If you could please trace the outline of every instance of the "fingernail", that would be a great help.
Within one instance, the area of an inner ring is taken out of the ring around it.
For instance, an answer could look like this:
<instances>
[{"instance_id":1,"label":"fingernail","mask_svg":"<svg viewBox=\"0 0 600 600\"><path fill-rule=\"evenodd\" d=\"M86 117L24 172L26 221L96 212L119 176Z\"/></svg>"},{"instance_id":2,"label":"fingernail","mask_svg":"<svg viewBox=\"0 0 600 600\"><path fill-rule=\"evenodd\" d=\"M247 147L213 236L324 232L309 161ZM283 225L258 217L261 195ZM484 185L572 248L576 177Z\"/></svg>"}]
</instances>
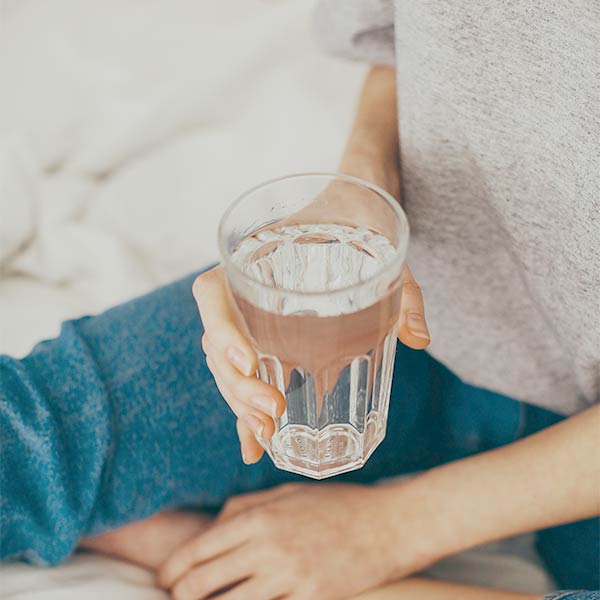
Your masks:
<instances>
[{"instance_id":1,"label":"fingernail","mask_svg":"<svg viewBox=\"0 0 600 600\"><path fill-rule=\"evenodd\" d=\"M430 336L428 330L424 317L419 313L408 313L406 318L407 326L411 334L415 336L423 339L430 340Z\"/></svg>"},{"instance_id":2,"label":"fingernail","mask_svg":"<svg viewBox=\"0 0 600 600\"><path fill-rule=\"evenodd\" d=\"M226 355L228 359L236 369L246 376L250 375L252 371L252 365L251 361L244 353L234 346L227 347Z\"/></svg>"},{"instance_id":3,"label":"fingernail","mask_svg":"<svg viewBox=\"0 0 600 600\"><path fill-rule=\"evenodd\" d=\"M262 433L264 428L263 422L257 417L253 415L247 415L244 419L247 424L257 437L262 437Z\"/></svg>"},{"instance_id":4,"label":"fingernail","mask_svg":"<svg viewBox=\"0 0 600 600\"><path fill-rule=\"evenodd\" d=\"M271 397L259 395L251 397L249 401L253 406L262 411L270 415L274 418L277 418L277 405L275 401Z\"/></svg>"}]
</instances>

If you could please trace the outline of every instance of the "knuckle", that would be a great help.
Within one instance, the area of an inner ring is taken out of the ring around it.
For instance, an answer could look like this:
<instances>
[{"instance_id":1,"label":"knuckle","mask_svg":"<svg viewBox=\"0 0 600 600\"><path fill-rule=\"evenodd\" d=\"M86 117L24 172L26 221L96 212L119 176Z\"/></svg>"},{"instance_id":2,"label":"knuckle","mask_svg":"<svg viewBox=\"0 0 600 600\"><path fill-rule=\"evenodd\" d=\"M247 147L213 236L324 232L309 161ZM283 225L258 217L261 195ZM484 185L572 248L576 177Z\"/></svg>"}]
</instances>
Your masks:
<instances>
[{"instance_id":1,"label":"knuckle","mask_svg":"<svg viewBox=\"0 0 600 600\"><path fill-rule=\"evenodd\" d=\"M265 543L269 544L273 541L269 534L271 530L270 523L271 520L267 509L261 507L260 509L254 510L248 515L249 523L252 529L265 535Z\"/></svg>"},{"instance_id":2,"label":"knuckle","mask_svg":"<svg viewBox=\"0 0 600 600\"><path fill-rule=\"evenodd\" d=\"M197 276L194 281L192 287L192 292L195 299L198 300L204 295L204 291L206 283L206 279L205 274Z\"/></svg>"},{"instance_id":3,"label":"knuckle","mask_svg":"<svg viewBox=\"0 0 600 600\"><path fill-rule=\"evenodd\" d=\"M418 283L417 284L415 280L407 280L403 285L403 291L407 293L417 294L421 295L421 289Z\"/></svg>"},{"instance_id":4,"label":"knuckle","mask_svg":"<svg viewBox=\"0 0 600 600\"><path fill-rule=\"evenodd\" d=\"M239 506L241 501L236 497L231 497L229 498L228 498L223 506L222 511L229 511L234 510Z\"/></svg>"},{"instance_id":5,"label":"knuckle","mask_svg":"<svg viewBox=\"0 0 600 600\"><path fill-rule=\"evenodd\" d=\"M405 302L409 302L416 305L422 304L423 300L421 289L417 286L415 287L411 286L408 288L404 288L402 292L402 298ZM403 308L405 309L410 306L405 305Z\"/></svg>"},{"instance_id":6,"label":"knuckle","mask_svg":"<svg viewBox=\"0 0 600 600\"><path fill-rule=\"evenodd\" d=\"M218 279L219 275L215 268L205 272L195 278L192 287L192 292L196 300L199 302L204 298L207 292L214 286Z\"/></svg>"},{"instance_id":7,"label":"knuckle","mask_svg":"<svg viewBox=\"0 0 600 600\"><path fill-rule=\"evenodd\" d=\"M247 426L239 417L236 421L236 428L238 435L239 438L242 443L244 442L247 436Z\"/></svg>"},{"instance_id":8,"label":"knuckle","mask_svg":"<svg viewBox=\"0 0 600 600\"><path fill-rule=\"evenodd\" d=\"M280 486L281 489L287 491L295 491L299 490L302 486L302 484L297 482L287 482L289 483L285 483Z\"/></svg>"},{"instance_id":9,"label":"knuckle","mask_svg":"<svg viewBox=\"0 0 600 600\"><path fill-rule=\"evenodd\" d=\"M226 401L229 405L229 401L226 395L226 391L220 378L213 372L212 366L212 361L208 361L207 364L212 375L215 383L220 394Z\"/></svg>"},{"instance_id":10,"label":"knuckle","mask_svg":"<svg viewBox=\"0 0 600 600\"><path fill-rule=\"evenodd\" d=\"M241 376L233 376L229 384L232 392L235 396L244 406L248 410L245 412L250 412L251 408L249 404L248 405L248 400L251 396L252 391L249 387L245 377Z\"/></svg>"}]
</instances>

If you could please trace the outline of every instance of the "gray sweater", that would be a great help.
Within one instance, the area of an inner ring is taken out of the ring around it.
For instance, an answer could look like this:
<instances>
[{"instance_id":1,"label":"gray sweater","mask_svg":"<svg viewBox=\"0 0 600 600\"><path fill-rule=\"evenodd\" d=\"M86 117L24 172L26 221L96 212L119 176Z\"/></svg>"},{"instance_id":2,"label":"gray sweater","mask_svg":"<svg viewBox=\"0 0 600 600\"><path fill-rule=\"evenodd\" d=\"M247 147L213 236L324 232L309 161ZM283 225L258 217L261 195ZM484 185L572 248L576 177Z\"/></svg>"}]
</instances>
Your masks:
<instances>
[{"instance_id":1,"label":"gray sweater","mask_svg":"<svg viewBox=\"0 0 600 600\"><path fill-rule=\"evenodd\" d=\"M583 0L559 0L552 2L473 0L442 0L415 2L400 0L324 0L317 9L315 21L318 38L328 50L351 58L394 65L397 71L403 200L412 228L410 263L423 289L432 338L431 353L465 381L569 415L600 401L600 3Z\"/></svg>"}]
</instances>

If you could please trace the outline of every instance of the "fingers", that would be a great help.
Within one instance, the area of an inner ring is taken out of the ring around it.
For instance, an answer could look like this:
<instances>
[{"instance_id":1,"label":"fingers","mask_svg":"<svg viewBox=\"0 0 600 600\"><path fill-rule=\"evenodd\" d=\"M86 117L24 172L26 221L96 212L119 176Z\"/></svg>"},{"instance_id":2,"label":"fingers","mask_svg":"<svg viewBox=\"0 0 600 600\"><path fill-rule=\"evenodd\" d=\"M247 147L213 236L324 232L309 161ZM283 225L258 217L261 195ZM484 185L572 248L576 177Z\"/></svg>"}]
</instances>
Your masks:
<instances>
[{"instance_id":1,"label":"fingers","mask_svg":"<svg viewBox=\"0 0 600 600\"><path fill-rule=\"evenodd\" d=\"M253 577L220 594L210 597L215 600L248 600L250 597L253 600L283 600L288 597L279 591L268 589L274 587L266 581L258 577Z\"/></svg>"},{"instance_id":2,"label":"fingers","mask_svg":"<svg viewBox=\"0 0 600 600\"><path fill-rule=\"evenodd\" d=\"M172 590L172 597L176 600L188 600L204 599L218 590L222 590L248 578L253 575L247 550L243 547L225 554L211 561L192 568L179 579Z\"/></svg>"},{"instance_id":3,"label":"fingers","mask_svg":"<svg viewBox=\"0 0 600 600\"><path fill-rule=\"evenodd\" d=\"M408 267L406 267L404 281L402 286L401 301L401 307L398 336L401 341L408 346L414 349L422 349L428 346L430 342L430 336L425 317L423 298L421 290Z\"/></svg>"},{"instance_id":4,"label":"fingers","mask_svg":"<svg viewBox=\"0 0 600 600\"><path fill-rule=\"evenodd\" d=\"M164 588L173 588L176 582L183 577L185 573L193 567L236 549L247 541L250 531L250 524L249 520L232 519L209 527L205 532L177 549L159 569L157 575L157 585Z\"/></svg>"},{"instance_id":5,"label":"fingers","mask_svg":"<svg viewBox=\"0 0 600 600\"><path fill-rule=\"evenodd\" d=\"M219 390L231 408L238 418L237 429L240 442L243 461L247 464L252 464L259 461L264 452L262 447L255 437L270 439L275 432L274 418L281 416L285 410L285 399L275 388L254 377L244 377L226 363L222 361L214 362L211 357L214 353L210 343L206 341L202 344L207 352L207 364L214 376Z\"/></svg>"},{"instance_id":6,"label":"fingers","mask_svg":"<svg viewBox=\"0 0 600 600\"><path fill-rule=\"evenodd\" d=\"M255 377L247 377L242 375L227 362L219 358L218 351L206 333L203 339L203 348L207 355L207 363L212 373L220 386L220 390L236 415L242 417L249 413L258 413L260 417L265 417L264 421L272 423L272 419L280 417L285 410L286 406L284 397L276 388Z\"/></svg>"},{"instance_id":7,"label":"fingers","mask_svg":"<svg viewBox=\"0 0 600 600\"><path fill-rule=\"evenodd\" d=\"M241 447L242 457L245 464L253 464L259 461L262 457L264 453L264 450L257 440L250 425L240 420L238 420L236 425Z\"/></svg>"},{"instance_id":8,"label":"fingers","mask_svg":"<svg viewBox=\"0 0 600 600\"><path fill-rule=\"evenodd\" d=\"M264 382L254 377L245 377L221 361L216 362L212 359L213 353L210 349L207 355L207 365L215 378L219 390L235 414L250 426L258 436L268 439L274 434L274 419L281 415L285 408L285 402L281 394L275 389Z\"/></svg>"},{"instance_id":9,"label":"fingers","mask_svg":"<svg viewBox=\"0 0 600 600\"><path fill-rule=\"evenodd\" d=\"M255 438L255 434L268 440L272 436L275 430L274 418L281 416L285 410L285 400L279 391L258 379L255 375L258 364L256 353L237 325L235 308L230 301L222 268L218 266L198 277L194 283L193 291L205 329L202 345L207 357L207 364L215 378L219 390L239 420L238 428L244 461L250 463L258 461L264 452Z\"/></svg>"},{"instance_id":10,"label":"fingers","mask_svg":"<svg viewBox=\"0 0 600 600\"><path fill-rule=\"evenodd\" d=\"M228 403L236 415L243 417L237 420L236 425L243 463L248 464L253 464L257 462L262 458L264 451L261 445L257 440L256 436L263 437L261 436L270 437L274 434L274 424L273 419L261 413L255 414L250 413L245 410L243 403L232 400L234 395L219 376L214 374L218 373L216 366L212 363L211 359L207 357L207 364L215 377L216 384L221 394Z\"/></svg>"},{"instance_id":11,"label":"fingers","mask_svg":"<svg viewBox=\"0 0 600 600\"><path fill-rule=\"evenodd\" d=\"M258 577L254 577L222 593L211 597L214 600L283 600L288 598L287 594L282 594L280 590L276 589L268 589L276 586L269 585L270 581L266 581Z\"/></svg>"},{"instance_id":12,"label":"fingers","mask_svg":"<svg viewBox=\"0 0 600 600\"><path fill-rule=\"evenodd\" d=\"M229 499L219 513L217 518L220 520L230 518L253 507L257 506L276 499L280 497L297 491L308 484L296 483L288 483L268 489L234 496Z\"/></svg>"},{"instance_id":13,"label":"fingers","mask_svg":"<svg viewBox=\"0 0 600 600\"><path fill-rule=\"evenodd\" d=\"M228 403L236 415L239 414L244 416L244 421L238 419L236 423L242 458L245 464L252 464L258 462L264 453L262 447L256 438L256 435L261 436L266 432L271 436L275 425L272 419L263 415L261 417L245 412L239 407L243 404L230 401L235 396L217 375L215 381L218 389L223 397ZM207 364L213 375L217 372L216 368L211 359L207 357Z\"/></svg>"},{"instance_id":14,"label":"fingers","mask_svg":"<svg viewBox=\"0 0 600 600\"><path fill-rule=\"evenodd\" d=\"M205 330L210 336L212 342L223 356L242 374L248 376L254 373L258 366L256 354L248 341L241 333L236 325L235 315L230 303L225 282L225 277L221 267L217 266L196 278L193 285L193 292Z\"/></svg>"}]
</instances>

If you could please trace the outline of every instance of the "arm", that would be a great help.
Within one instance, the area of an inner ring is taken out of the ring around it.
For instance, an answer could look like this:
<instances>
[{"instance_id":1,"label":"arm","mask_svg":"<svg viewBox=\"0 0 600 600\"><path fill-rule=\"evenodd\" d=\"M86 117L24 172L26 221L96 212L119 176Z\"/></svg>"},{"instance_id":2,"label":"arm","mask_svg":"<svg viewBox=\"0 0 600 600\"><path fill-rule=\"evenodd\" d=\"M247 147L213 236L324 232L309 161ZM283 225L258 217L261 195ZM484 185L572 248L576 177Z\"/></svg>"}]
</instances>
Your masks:
<instances>
[{"instance_id":1,"label":"arm","mask_svg":"<svg viewBox=\"0 0 600 600\"><path fill-rule=\"evenodd\" d=\"M597 488L600 472L596 452L600 406L511 445L433 469L409 481L378 487L334 483L323 485L291 484L232 499L210 528L175 551L159 570L157 581L179 599L197 597L234 583L250 571L254 576L240 585L240 597L253 597L257 591L297 590L312 598L315 590L324 590L323 596L346 597L420 571L442 558L490 541L591 516L598 512ZM438 592L424 584L423 594ZM352 565L351 576L341 565Z\"/></svg>"},{"instance_id":2,"label":"arm","mask_svg":"<svg viewBox=\"0 0 600 600\"><path fill-rule=\"evenodd\" d=\"M399 146L395 70L382 66L374 66L370 70L366 78L358 100L356 115L340 165L341 172L360 177L378 184L395 197L399 197Z\"/></svg>"},{"instance_id":3,"label":"arm","mask_svg":"<svg viewBox=\"0 0 600 600\"><path fill-rule=\"evenodd\" d=\"M406 543L398 550L405 554L397 558L399 570L402 574L441 558L490 541L594 516L600 514L600 463L598 452L600 425L600 406L596 406L543 431L508 446L436 468L407 483L391 486L381 493L387 496L387 513L397 529L406 539L407 515L397 511L398 498L404 498L403 504L407 505L407 494L417 508L411 513L415 543L422 553L420 557L411 556L412 566L406 563Z\"/></svg>"},{"instance_id":4,"label":"arm","mask_svg":"<svg viewBox=\"0 0 600 600\"><path fill-rule=\"evenodd\" d=\"M483 600L539 600L539 594L531 594L512 592L504 590L479 587L443 581L432 580L418 577L420 578L410 578L366 592L357 597L356 600Z\"/></svg>"}]
</instances>

